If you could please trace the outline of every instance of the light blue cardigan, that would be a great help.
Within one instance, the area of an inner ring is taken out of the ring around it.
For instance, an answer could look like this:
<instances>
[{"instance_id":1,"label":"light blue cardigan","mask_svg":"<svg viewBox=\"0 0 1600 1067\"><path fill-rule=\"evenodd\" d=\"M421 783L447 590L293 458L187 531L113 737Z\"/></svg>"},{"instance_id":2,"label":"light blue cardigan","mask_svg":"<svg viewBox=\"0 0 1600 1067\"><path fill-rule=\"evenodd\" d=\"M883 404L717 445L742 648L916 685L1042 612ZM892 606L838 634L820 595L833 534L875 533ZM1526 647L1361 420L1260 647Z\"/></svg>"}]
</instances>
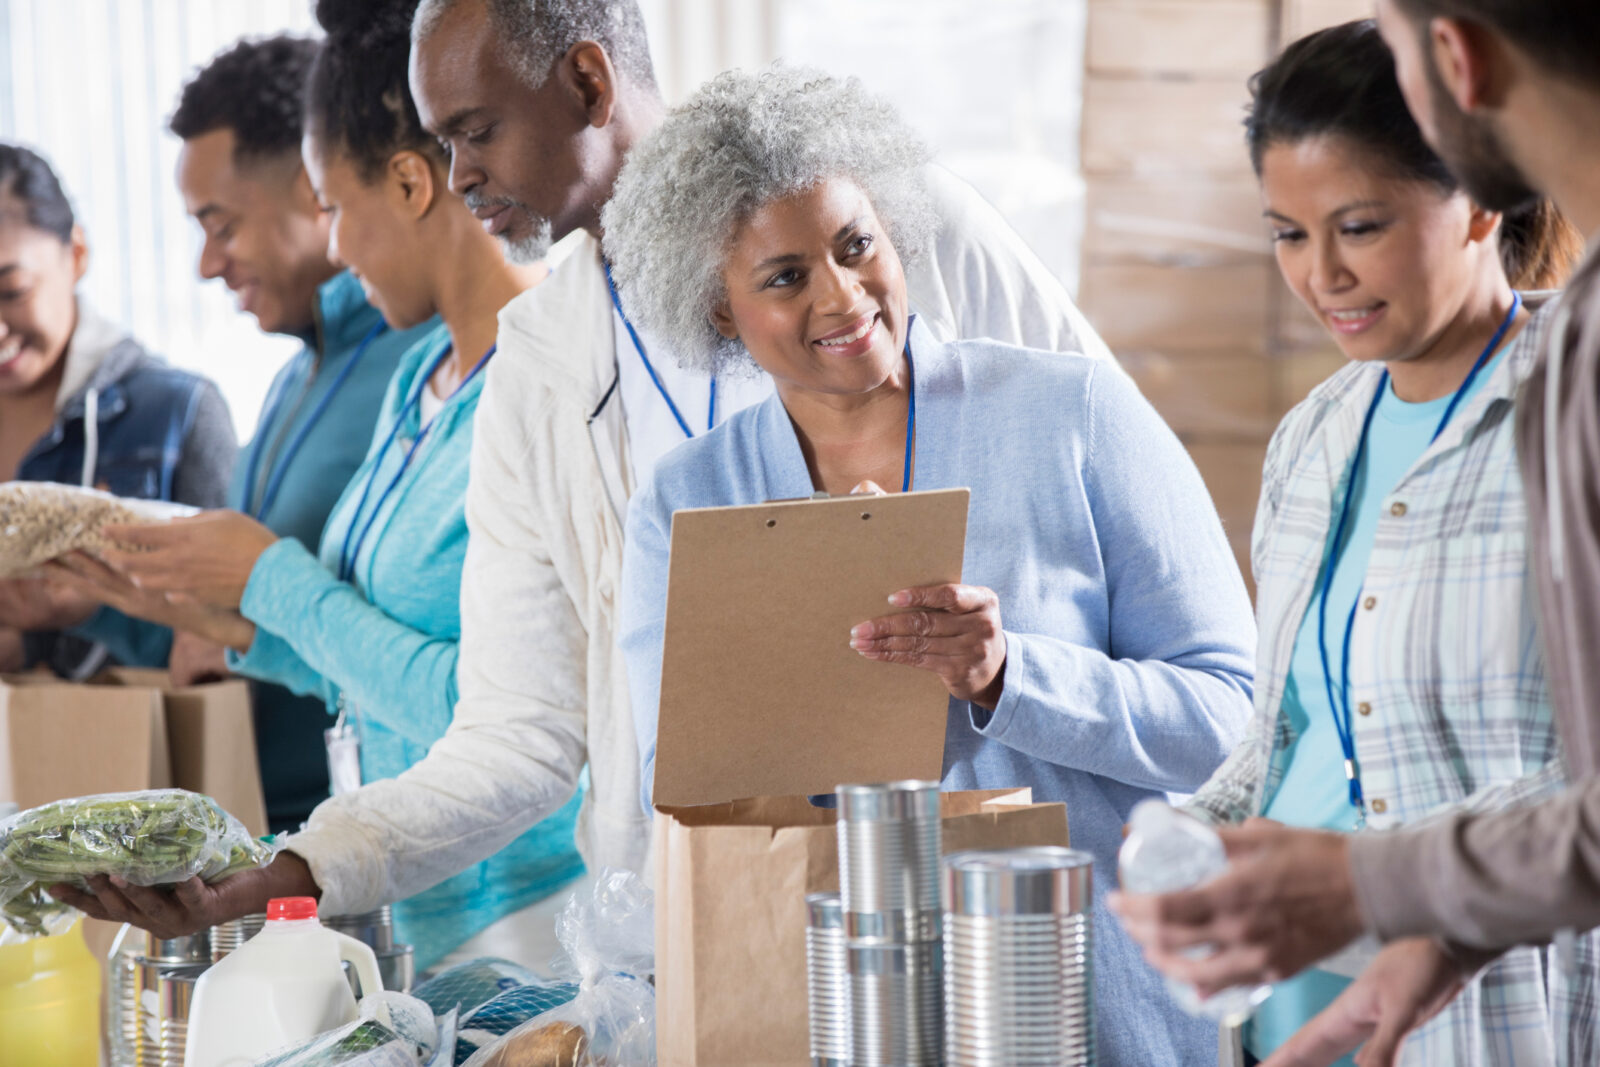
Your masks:
<instances>
[{"instance_id":1,"label":"light blue cardigan","mask_svg":"<svg viewBox=\"0 0 1600 1067\"><path fill-rule=\"evenodd\" d=\"M340 557L361 493L377 467L362 524L389 484L420 427L419 411L404 405L450 340L441 324L402 357L378 418L371 450L328 519L318 556L292 537L280 540L259 558L246 589L240 610L259 627L252 648L229 662L239 673L321 696L333 713L342 694L359 710L363 782L395 777L420 760L449 726L457 697L456 668L460 635L459 589L468 536L464 510L474 416L485 378L479 373L437 414L435 424L362 543L350 583L337 580ZM398 935L415 947L419 971L496 920L548 895L584 870L573 840L578 798L487 860L394 907ZM402 415L397 441L384 452L380 448Z\"/></svg>"},{"instance_id":2,"label":"light blue cardigan","mask_svg":"<svg viewBox=\"0 0 1600 1067\"><path fill-rule=\"evenodd\" d=\"M1115 856L1130 808L1146 797L1193 792L1237 743L1250 716L1255 631L1246 590L1205 487L1180 443L1127 378L1100 361L979 341L940 344L913 320L911 340L917 407L915 489L967 487L972 490L963 578L998 592L1007 646L1003 697L992 715L965 702L950 700L943 779L946 790L1032 786L1036 800L1065 801L1074 845L1095 856L1095 931L1100 1063L1146 1067L1213 1062L1216 1028L1184 1016L1101 901L1115 882ZM679 508L748 504L809 495L814 490L792 424L775 396L668 454L628 511L620 623L648 794L653 773L671 516Z\"/></svg>"}]
</instances>

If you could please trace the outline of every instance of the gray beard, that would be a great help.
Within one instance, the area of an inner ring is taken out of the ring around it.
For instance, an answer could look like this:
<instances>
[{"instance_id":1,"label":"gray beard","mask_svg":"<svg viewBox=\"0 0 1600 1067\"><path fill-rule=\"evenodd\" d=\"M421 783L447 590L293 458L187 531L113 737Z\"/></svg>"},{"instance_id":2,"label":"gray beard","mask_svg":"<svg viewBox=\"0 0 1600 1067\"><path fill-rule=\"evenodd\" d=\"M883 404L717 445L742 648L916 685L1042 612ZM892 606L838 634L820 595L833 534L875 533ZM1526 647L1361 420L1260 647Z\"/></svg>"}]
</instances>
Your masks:
<instances>
[{"instance_id":1,"label":"gray beard","mask_svg":"<svg viewBox=\"0 0 1600 1067\"><path fill-rule=\"evenodd\" d=\"M541 261L547 257L553 244L553 229L550 219L540 219L529 234L519 238L510 238L502 236L501 241L507 260L514 265L527 266Z\"/></svg>"}]
</instances>

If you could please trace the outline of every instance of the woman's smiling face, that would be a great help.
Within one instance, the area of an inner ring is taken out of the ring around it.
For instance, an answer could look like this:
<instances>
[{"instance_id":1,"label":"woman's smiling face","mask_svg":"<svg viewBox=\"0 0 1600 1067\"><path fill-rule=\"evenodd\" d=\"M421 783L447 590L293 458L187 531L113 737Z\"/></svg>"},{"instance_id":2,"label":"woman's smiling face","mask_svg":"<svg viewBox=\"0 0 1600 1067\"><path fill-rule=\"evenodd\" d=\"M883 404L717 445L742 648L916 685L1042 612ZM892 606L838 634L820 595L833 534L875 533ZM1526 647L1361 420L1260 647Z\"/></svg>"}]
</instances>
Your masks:
<instances>
[{"instance_id":1,"label":"woman's smiling face","mask_svg":"<svg viewBox=\"0 0 1600 1067\"><path fill-rule=\"evenodd\" d=\"M851 180L833 179L759 207L737 229L724 256L721 272L727 300L712 316L722 335L740 340L756 362L778 382L821 393L854 394L870 392L883 384L898 366L906 340L908 304L902 264L866 193Z\"/></svg>"},{"instance_id":2,"label":"woman's smiling face","mask_svg":"<svg viewBox=\"0 0 1600 1067\"><path fill-rule=\"evenodd\" d=\"M87 266L87 248L77 230L67 243L54 234L27 224L23 207L8 198L0 197L0 393L20 393L31 389L47 378L63 357L77 322L75 288Z\"/></svg>"},{"instance_id":3,"label":"woman's smiling face","mask_svg":"<svg viewBox=\"0 0 1600 1067\"><path fill-rule=\"evenodd\" d=\"M1459 315L1479 275L1483 255L1495 256L1495 216L1478 212L1464 194L1443 192L1429 182L1386 175L1367 149L1336 135L1271 146L1262 156L1261 184L1279 266L1288 285L1331 334L1348 359L1384 361L1410 360L1428 349Z\"/></svg>"}]
</instances>

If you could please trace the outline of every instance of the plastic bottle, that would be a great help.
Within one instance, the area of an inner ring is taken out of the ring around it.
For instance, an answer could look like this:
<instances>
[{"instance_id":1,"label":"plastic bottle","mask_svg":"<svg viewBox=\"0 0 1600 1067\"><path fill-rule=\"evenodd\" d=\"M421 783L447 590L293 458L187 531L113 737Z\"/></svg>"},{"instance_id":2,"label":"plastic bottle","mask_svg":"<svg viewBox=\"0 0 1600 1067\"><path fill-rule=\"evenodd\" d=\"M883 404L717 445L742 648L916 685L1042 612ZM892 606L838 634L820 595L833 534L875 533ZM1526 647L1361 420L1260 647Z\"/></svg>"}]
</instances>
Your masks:
<instances>
[{"instance_id":1,"label":"plastic bottle","mask_svg":"<svg viewBox=\"0 0 1600 1067\"><path fill-rule=\"evenodd\" d=\"M266 1054L357 1020L357 1005L340 963L347 960L356 971L363 997L383 989L373 950L358 940L324 927L317 919L316 902L310 898L278 898L269 902L268 918L261 932L206 971L197 982L190 1008L184 1062L187 1067L247 1067Z\"/></svg>"},{"instance_id":2,"label":"plastic bottle","mask_svg":"<svg viewBox=\"0 0 1600 1067\"><path fill-rule=\"evenodd\" d=\"M1130 815L1130 832L1119 853L1119 878L1124 891L1146 894L1170 892L1193 887L1217 877L1228 868L1225 849L1218 835L1206 824L1176 810L1162 801L1151 799L1137 804ZM1202 1001L1193 987L1169 978L1166 985L1174 998L1186 1012L1231 1026L1241 1023L1271 994L1271 985L1232 987ZM1204 944L1185 951L1192 958L1205 958L1212 951Z\"/></svg>"},{"instance_id":3,"label":"plastic bottle","mask_svg":"<svg viewBox=\"0 0 1600 1067\"><path fill-rule=\"evenodd\" d=\"M81 919L63 933L0 944L0 1062L58 1067L97 1067L100 1058L99 965L84 940Z\"/></svg>"}]
</instances>

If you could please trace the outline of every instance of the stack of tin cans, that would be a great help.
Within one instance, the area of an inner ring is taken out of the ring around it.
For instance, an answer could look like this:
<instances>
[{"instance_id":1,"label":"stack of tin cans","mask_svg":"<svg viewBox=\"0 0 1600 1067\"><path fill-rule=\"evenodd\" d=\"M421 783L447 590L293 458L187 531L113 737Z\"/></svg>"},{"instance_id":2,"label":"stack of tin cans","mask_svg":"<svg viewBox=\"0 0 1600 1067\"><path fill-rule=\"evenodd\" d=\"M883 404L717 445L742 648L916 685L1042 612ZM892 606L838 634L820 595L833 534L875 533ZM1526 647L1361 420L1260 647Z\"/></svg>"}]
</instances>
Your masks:
<instances>
[{"instance_id":1,"label":"stack of tin cans","mask_svg":"<svg viewBox=\"0 0 1600 1067\"><path fill-rule=\"evenodd\" d=\"M1063 847L956 853L945 860L946 1043L950 1067L1071 1067L1095 1063L1091 929L1092 857Z\"/></svg>"},{"instance_id":2,"label":"stack of tin cans","mask_svg":"<svg viewBox=\"0 0 1600 1067\"><path fill-rule=\"evenodd\" d=\"M939 878L940 844L939 783L908 781L881 785L848 785L838 787L838 830L841 891L851 1015L851 1064L855 1067L936 1067L943 1062L943 938Z\"/></svg>"},{"instance_id":3,"label":"stack of tin cans","mask_svg":"<svg viewBox=\"0 0 1600 1067\"><path fill-rule=\"evenodd\" d=\"M806 938L810 1052L813 1067L849 1067L852 1053L851 1014L847 956L841 896L836 893L816 893L806 896L808 919Z\"/></svg>"}]
</instances>

